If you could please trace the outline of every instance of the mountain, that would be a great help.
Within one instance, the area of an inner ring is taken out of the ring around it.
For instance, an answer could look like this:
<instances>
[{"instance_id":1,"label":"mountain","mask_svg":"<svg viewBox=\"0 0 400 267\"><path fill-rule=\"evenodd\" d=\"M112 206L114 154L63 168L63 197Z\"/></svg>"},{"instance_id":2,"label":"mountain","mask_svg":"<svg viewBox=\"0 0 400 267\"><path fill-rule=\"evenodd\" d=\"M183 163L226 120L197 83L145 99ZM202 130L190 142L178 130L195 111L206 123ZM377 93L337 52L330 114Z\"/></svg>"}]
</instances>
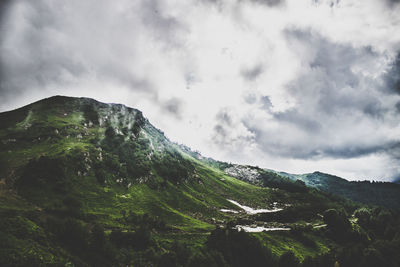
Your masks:
<instances>
[{"instance_id":1,"label":"mountain","mask_svg":"<svg viewBox=\"0 0 400 267\"><path fill-rule=\"evenodd\" d=\"M339 177L321 172L316 172L307 174L295 175L283 172L279 172L279 174L295 181L298 180L302 181L308 186L316 188L326 192L342 196L351 200L371 205L376 205L396 209L400 209L400 184L388 182L354 181L349 181Z\"/></svg>"},{"instance_id":2,"label":"mountain","mask_svg":"<svg viewBox=\"0 0 400 267\"><path fill-rule=\"evenodd\" d=\"M365 267L367 254L379 261L379 255L372 254L365 248L373 248L376 253L383 251L391 257L388 263L400 262L399 255L387 251L385 246L375 246L375 241L382 241L395 248L398 244L391 239L399 233L400 217L395 211L362 205L308 186L306 182L252 166L233 165L204 157L185 146L171 142L137 110L123 105L101 103L92 99L55 96L31 104L16 110L0 113L0 266L246 266L301 266L332 266L339 256L341 266L354 266L354 258ZM357 251L352 250L354 242L358 244Z\"/></svg>"},{"instance_id":3,"label":"mountain","mask_svg":"<svg viewBox=\"0 0 400 267\"><path fill-rule=\"evenodd\" d=\"M228 174L239 179L255 185L270 187L274 187L288 190L292 187L296 188L304 186L315 188L324 192L332 194L349 199L353 201L371 205L381 206L393 209L400 209L400 184L388 182L353 181L349 181L340 177L320 172L304 174L293 174L266 169L253 166L246 166L234 164L220 163L219 168Z\"/></svg>"}]
</instances>

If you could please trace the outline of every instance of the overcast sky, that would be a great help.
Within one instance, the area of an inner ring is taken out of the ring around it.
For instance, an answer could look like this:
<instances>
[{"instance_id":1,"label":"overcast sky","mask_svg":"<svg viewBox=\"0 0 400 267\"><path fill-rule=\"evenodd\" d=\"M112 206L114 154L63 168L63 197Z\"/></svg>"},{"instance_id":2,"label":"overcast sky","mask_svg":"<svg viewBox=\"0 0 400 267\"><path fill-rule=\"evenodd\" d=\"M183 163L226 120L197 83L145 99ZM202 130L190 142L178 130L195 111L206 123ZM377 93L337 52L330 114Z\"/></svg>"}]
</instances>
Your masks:
<instances>
[{"instance_id":1,"label":"overcast sky","mask_svg":"<svg viewBox=\"0 0 400 267\"><path fill-rule=\"evenodd\" d=\"M312 172L318 170L351 179L389 180L400 176L400 1L380 0L156 0L67 0L2 0L0 4L0 111L6 111L52 95L86 96L105 102L116 102L140 109L155 126L163 130L171 140L185 144L215 159L248 164L296 173Z\"/></svg>"}]
</instances>

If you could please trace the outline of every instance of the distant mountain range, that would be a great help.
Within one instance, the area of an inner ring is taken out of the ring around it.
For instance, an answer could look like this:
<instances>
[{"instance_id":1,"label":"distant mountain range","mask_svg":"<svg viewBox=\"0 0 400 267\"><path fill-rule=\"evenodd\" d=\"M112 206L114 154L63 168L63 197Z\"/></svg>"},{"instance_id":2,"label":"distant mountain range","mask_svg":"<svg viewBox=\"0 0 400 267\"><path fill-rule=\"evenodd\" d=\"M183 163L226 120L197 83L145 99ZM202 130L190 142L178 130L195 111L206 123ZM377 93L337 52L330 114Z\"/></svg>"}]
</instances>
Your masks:
<instances>
[{"instance_id":1,"label":"distant mountain range","mask_svg":"<svg viewBox=\"0 0 400 267\"><path fill-rule=\"evenodd\" d=\"M355 201L373 205L383 206L396 209L400 208L400 185L395 183L388 182L362 181L351 181L332 175L320 172L316 172L307 174L296 175L283 172L279 172L280 175L290 178L292 180L301 180L308 186L316 188L326 192L339 195Z\"/></svg>"}]
</instances>

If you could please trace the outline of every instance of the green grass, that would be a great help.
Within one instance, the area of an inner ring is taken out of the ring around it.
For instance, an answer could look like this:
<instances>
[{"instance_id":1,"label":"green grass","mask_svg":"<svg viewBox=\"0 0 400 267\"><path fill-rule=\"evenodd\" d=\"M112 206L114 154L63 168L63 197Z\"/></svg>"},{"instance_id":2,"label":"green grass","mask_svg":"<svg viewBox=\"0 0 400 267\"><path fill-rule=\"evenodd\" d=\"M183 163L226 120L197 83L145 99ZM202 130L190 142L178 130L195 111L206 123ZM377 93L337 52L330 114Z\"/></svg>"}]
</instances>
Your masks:
<instances>
[{"instance_id":1,"label":"green grass","mask_svg":"<svg viewBox=\"0 0 400 267\"><path fill-rule=\"evenodd\" d=\"M262 232L252 234L257 237L265 247L267 247L271 250L274 255L280 256L284 253L288 251L292 251L299 260L302 261L308 256L314 257L314 256L327 253L330 249L331 243L311 233L304 234L315 243L315 246L306 245L298 240L289 232Z\"/></svg>"}]
</instances>

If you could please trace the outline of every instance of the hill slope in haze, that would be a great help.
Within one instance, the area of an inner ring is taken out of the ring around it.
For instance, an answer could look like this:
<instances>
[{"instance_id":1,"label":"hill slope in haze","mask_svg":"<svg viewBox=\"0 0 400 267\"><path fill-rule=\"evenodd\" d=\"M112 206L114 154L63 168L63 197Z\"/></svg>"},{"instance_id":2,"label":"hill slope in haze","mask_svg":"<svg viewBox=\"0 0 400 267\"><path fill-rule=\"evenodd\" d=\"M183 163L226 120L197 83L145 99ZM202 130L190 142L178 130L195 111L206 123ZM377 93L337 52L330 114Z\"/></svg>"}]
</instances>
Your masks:
<instances>
[{"instance_id":1,"label":"hill slope in haze","mask_svg":"<svg viewBox=\"0 0 400 267\"><path fill-rule=\"evenodd\" d=\"M349 199L354 201L371 205L381 206L393 209L400 209L400 184L388 182L351 181L332 175L320 172L304 174L293 174L266 169L257 167L223 163L218 163L219 168L228 174L239 179L253 184L271 187L285 188L306 185L304 186L315 188L319 190Z\"/></svg>"},{"instance_id":2,"label":"hill slope in haze","mask_svg":"<svg viewBox=\"0 0 400 267\"><path fill-rule=\"evenodd\" d=\"M171 142L137 110L122 105L101 103L91 99L56 96L42 100L16 110L0 114L0 266L249 266L287 266L328 266L332 266L339 257L341 266L356 266L352 260L356 258L361 266L380 260L390 266L396 266L400 258L386 249L386 244L396 249L400 217L395 211L364 206L306 186L303 182L277 175L272 179L264 179L262 184L252 181L242 181L232 176L237 176L229 164L203 158L186 147ZM354 253L344 252L358 244ZM378 255L386 250L385 259ZM374 241L383 241L375 248ZM374 252L364 250L373 247Z\"/></svg>"},{"instance_id":3,"label":"hill slope in haze","mask_svg":"<svg viewBox=\"0 0 400 267\"><path fill-rule=\"evenodd\" d=\"M308 186L316 188L321 190L327 192L345 197L354 201L396 209L400 209L400 185L395 183L388 182L354 181L349 181L339 177L332 175L320 172L308 173L310 174L295 175L282 172L279 172L280 175L290 178L292 180L301 180Z\"/></svg>"}]
</instances>

